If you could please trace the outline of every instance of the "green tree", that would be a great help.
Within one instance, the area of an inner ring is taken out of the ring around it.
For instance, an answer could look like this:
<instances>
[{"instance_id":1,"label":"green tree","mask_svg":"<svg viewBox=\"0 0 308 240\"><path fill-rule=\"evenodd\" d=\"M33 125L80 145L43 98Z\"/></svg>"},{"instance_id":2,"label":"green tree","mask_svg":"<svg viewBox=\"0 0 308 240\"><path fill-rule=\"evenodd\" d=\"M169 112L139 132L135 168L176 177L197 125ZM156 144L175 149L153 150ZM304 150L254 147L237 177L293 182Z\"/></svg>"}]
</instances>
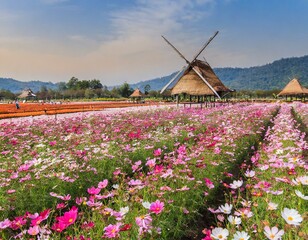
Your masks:
<instances>
[{"instance_id":1,"label":"green tree","mask_svg":"<svg viewBox=\"0 0 308 240\"><path fill-rule=\"evenodd\" d=\"M128 97L132 94L133 90L133 88L132 90L130 86L126 81L124 84L119 87L119 92L122 97Z\"/></svg>"},{"instance_id":2,"label":"green tree","mask_svg":"<svg viewBox=\"0 0 308 240\"><path fill-rule=\"evenodd\" d=\"M57 86L59 91L63 91L67 90L67 87L65 82L61 82L57 83Z\"/></svg>"},{"instance_id":3,"label":"green tree","mask_svg":"<svg viewBox=\"0 0 308 240\"><path fill-rule=\"evenodd\" d=\"M103 88L103 86L100 81L96 79L93 79L89 81L89 88L92 89L99 89Z\"/></svg>"},{"instance_id":4,"label":"green tree","mask_svg":"<svg viewBox=\"0 0 308 240\"><path fill-rule=\"evenodd\" d=\"M151 86L148 84L147 83L144 87L144 92L147 96L150 90L151 90Z\"/></svg>"},{"instance_id":5,"label":"green tree","mask_svg":"<svg viewBox=\"0 0 308 240\"><path fill-rule=\"evenodd\" d=\"M67 88L72 90L77 89L77 85L79 81L79 79L75 77L73 77L68 81L67 86Z\"/></svg>"},{"instance_id":6,"label":"green tree","mask_svg":"<svg viewBox=\"0 0 308 240\"><path fill-rule=\"evenodd\" d=\"M88 80L80 80L82 81L78 81L76 85L76 89L81 90L82 89L83 90L88 89L90 85Z\"/></svg>"}]
</instances>

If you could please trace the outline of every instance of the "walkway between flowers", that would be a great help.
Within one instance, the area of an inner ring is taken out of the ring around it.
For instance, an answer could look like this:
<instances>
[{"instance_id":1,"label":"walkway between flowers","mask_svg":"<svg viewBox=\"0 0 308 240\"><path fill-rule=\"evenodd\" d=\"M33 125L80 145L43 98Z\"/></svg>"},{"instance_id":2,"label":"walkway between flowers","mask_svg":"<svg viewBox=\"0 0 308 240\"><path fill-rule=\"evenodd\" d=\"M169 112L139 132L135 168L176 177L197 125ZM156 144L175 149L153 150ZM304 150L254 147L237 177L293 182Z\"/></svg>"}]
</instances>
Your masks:
<instances>
[{"instance_id":1,"label":"walkway between flowers","mask_svg":"<svg viewBox=\"0 0 308 240\"><path fill-rule=\"evenodd\" d=\"M242 165L244 177L236 180L226 186L226 203L217 209L209 209L217 217L217 224L215 228L204 230L205 237L202 239L285 239L289 240L308 239L307 231L308 227L306 201L308 200L307 191L308 180L307 171L308 167L307 162L303 153L308 147L305 137L305 133L300 131L296 122L291 113L291 106L287 105L282 105L280 112L274 119L274 126L268 128L264 141L251 159L251 165ZM306 106L301 107L302 112L307 114L308 110ZM295 111L301 109L295 107Z\"/></svg>"}]
</instances>

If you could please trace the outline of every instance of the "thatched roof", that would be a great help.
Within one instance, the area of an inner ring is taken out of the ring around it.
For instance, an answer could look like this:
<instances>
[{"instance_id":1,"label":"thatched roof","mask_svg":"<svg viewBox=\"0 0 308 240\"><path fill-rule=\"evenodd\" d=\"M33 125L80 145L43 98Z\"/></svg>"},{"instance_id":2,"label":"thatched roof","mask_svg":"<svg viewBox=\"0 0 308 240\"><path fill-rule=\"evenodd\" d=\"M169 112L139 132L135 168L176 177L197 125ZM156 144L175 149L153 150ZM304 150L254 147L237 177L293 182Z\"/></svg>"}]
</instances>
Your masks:
<instances>
[{"instance_id":1,"label":"thatched roof","mask_svg":"<svg viewBox=\"0 0 308 240\"><path fill-rule=\"evenodd\" d=\"M171 91L172 95L184 93L191 95L215 95L214 93L208 86L197 74L194 70L190 67L177 82ZM217 76L209 65L209 64L205 62L200 60L196 60L192 65L207 81L214 89L220 96L224 92L230 92L231 90L224 85Z\"/></svg>"},{"instance_id":2,"label":"thatched roof","mask_svg":"<svg viewBox=\"0 0 308 240\"><path fill-rule=\"evenodd\" d=\"M279 96L297 95L308 95L308 89L304 88L300 83L298 79L294 78L294 79L290 81L278 95Z\"/></svg>"},{"instance_id":3,"label":"thatched roof","mask_svg":"<svg viewBox=\"0 0 308 240\"><path fill-rule=\"evenodd\" d=\"M30 89L25 89L27 90L23 90L22 93L17 97L20 98L32 98L37 96L31 91L33 90Z\"/></svg>"},{"instance_id":4,"label":"thatched roof","mask_svg":"<svg viewBox=\"0 0 308 240\"><path fill-rule=\"evenodd\" d=\"M136 97L134 98L139 97L144 97L145 96L138 88L134 90L134 92L128 97L134 97L132 98Z\"/></svg>"}]
</instances>

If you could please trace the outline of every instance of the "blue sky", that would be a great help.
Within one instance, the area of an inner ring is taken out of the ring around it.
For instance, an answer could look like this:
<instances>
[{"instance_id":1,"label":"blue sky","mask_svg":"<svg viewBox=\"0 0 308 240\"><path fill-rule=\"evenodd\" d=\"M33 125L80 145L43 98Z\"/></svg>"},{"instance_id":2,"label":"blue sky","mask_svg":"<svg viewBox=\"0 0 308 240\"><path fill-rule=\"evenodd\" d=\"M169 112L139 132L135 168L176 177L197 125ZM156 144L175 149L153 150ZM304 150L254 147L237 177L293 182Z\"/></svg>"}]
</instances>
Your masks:
<instances>
[{"instance_id":1,"label":"blue sky","mask_svg":"<svg viewBox=\"0 0 308 240\"><path fill-rule=\"evenodd\" d=\"M295 56L308 55L308 0L160 0L41 0L0 0L0 77L11 77L23 81L36 80L57 82L67 81L73 76L83 79L100 79L103 84L108 85L121 84L126 81L132 83L166 75L178 70L186 63L162 40L161 35L165 36L190 59L202 45L217 30L221 31L199 58L205 57L213 67L247 67L266 64L278 59Z\"/></svg>"}]
</instances>

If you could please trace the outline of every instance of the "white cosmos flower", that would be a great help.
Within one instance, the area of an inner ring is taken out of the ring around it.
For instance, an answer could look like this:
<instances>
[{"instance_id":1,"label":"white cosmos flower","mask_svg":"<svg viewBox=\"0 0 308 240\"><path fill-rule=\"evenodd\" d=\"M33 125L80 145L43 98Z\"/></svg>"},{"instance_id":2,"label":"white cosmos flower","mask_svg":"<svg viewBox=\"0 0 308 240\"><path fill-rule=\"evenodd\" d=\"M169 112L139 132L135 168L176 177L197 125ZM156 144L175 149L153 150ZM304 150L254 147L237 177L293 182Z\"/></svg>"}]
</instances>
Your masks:
<instances>
[{"instance_id":1,"label":"white cosmos flower","mask_svg":"<svg viewBox=\"0 0 308 240\"><path fill-rule=\"evenodd\" d=\"M129 207L127 206L125 207L120 208L120 213L123 215L127 214L129 211Z\"/></svg>"},{"instance_id":2,"label":"white cosmos flower","mask_svg":"<svg viewBox=\"0 0 308 240\"><path fill-rule=\"evenodd\" d=\"M233 225L240 225L241 223L241 218L240 217L236 217L235 215L235 217L231 215L229 216L228 217L228 221Z\"/></svg>"},{"instance_id":3,"label":"white cosmos flower","mask_svg":"<svg viewBox=\"0 0 308 240\"><path fill-rule=\"evenodd\" d=\"M234 234L233 239L234 240L248 240L250 237L247 232L244 231L240 232L238 231Z\"/></svg>"},{"instance_id":4,"label":"white cosmos flower","mask_svg":"<svg viewBox=\"0 0 308 240\"><path fill-rule=\"evenodd\" d=\"M152 205L148 202L142 202L143 207L147 209L150 209L150 205Z\"/></svg>"},{"instance_id":5,"label":"white cosmos flower","mask_svg":"<svg viewBox=\"0 0 308 240\"><path fill-rule=\"evenodd\" d=\"M219 211L226 214L230 214L233 206L232 205L231 203L230 206L227 202L225 205L221 205L218 209Z\"/></svg>"},{"instance_id":6,"label":"white cosmos flower","mask_svg":"<svg viewBox=\"0 0 308 240\"><path fill-rule=\"evenodd\" d=\"M229 231L226 229L225 229L218 227L219 228L215 228L212 230L211 237L215 239L216 240L227 240L227 236L229 235Z\"/></svg>"},{"instance_id":7,"label":"white cosmos flower","mask_svg":"<svg viewBox=\"0 0 308 240\"><path fill-rule=\"evenodd\" d=\"M301 192L299 190L295 190L296 195L301 198L305 200L308 200L308 196L306 196Z\"/></svg>"},{"instance_id":8,"label":"white cosmos flower","mask_svg":"<svg viewBox=\"0 0 308 240\"><path fill-rule=\"evenodd\" d=\"M267 227L264 227L264 233L268 239L273 240L280 240L284 233L284 230L280 230L279 232L277 227L273 227L271 229L269 226L265 226Z\"/></svg>"},{"instance_id":9,"label":"white cosmos flower","mask_svg":"<svg viewBox=\"0 0 308 240\"><path fill-rule=\"evenodd\" d=\"M296 225L300 225L300 223L301 223L303 219L301 215L300 215L296 209L292 209L284 208L282 212L281 213L282 216L288 224L298 226Z\"/></svg>"},{"instance_id":10,"label":"white cosmos flower","mask_svg":"<svg viewBox=\"0 0 308 240\"><path fill-rule=\"evenodd\" d=\"M303 185L308 185L308 176L299 176L301 177L298 177L295 179Z\"/></svg>"},{"instance_id":11,"label":"white cosmos flower","mask_svg":"<svg viewBox=\"0 0 308 240\"><path fill-rule=\"evenodd\" d=\"M234 182L230 184L230 186L232 189L236 189L241 187L243 185L243 181L241 180L239 180L235 181L237 180L233 181Z\"/></svg>"},{"instance_id":12,"label":"white cosmos flower","mask_svg":"<svg viewBox=\"0 0 308 240\"><path fill-rule=\"evenodd\" d=\"M278 206L278 204L271 202L269 202L268 205L267 209L270 210L276 210Z\"/></svg>"},{"instance_id":13,"label":"white cosmos flower","mask_svg":"<svg viewBox=\"0 0 308 240\"><path fill-rule=\"evenodd\" d=\"M255 175L255 171L251 170L252 171L247 170L245 173L245 176L248 177L254 177Z\"/></svg>"}]
</instances>

